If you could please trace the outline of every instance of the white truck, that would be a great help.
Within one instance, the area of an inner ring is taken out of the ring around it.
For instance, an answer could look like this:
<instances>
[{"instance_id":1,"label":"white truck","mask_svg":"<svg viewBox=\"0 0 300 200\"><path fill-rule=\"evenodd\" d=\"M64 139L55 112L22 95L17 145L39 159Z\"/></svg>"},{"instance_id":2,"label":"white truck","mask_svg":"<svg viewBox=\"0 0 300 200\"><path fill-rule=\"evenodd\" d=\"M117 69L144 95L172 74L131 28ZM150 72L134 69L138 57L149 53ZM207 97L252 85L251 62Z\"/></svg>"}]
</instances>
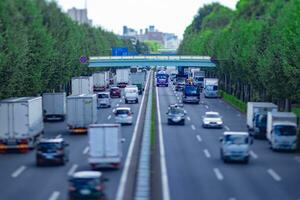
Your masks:
<instances>
[{"instance_id":1,"label":"white truck","mask_svg":"<svg viewBox=\"0 0 300 200\"><path fill-rule=\"evenodd\" d=\"M137 72L135 73L131 73L131 77L130 75L131 80L130 81L131 85L136 85L138 88L138 93L141 95L143 93L145 85L146 79L146 72Z\"/></svg>"},{"instance_id":2,"label":"white truck","mask_svg":"<svg viewBox=\"0 0 300 200\"><path fill-rule=\"evenodd\" d=\"M200 71L192 71L193 81L195 84L201 88L205 87L204 86L204 84L205 72L203 71L198 70Z\"/></svg>"},{"instance_id":3,"label":"white truck","mask_svg":"<svg viewBox=\"0 0 300 200\"><path fill-rule=\"evenodd\" d=\"M64 121L66 113L66 93L62 92L60 93L43 93L42 98L43 113L44 117L44 121Z\"/></svg>"},{"instance_id":4,"label":"white truck","mask_svg":"<svg viewBox=\"0 0 300 200\"><path fill-rule=\"evenodd\" d=\"M79 95L69 96L67 98L67 124L70 132L73 133L86 133L87 131L88 126L97 122L97 95L95 94L81 94L83 95Z\"/></svg>"},{"instance_id":5,"label":"white truck","mask_svg":"<svg viewBox=\"0 0 300 200\"><path fill-rule=\"evenodd\" d=\"M119 168L121 164L122 156L122 146L121 144L123 141L121 137L121 129L119 124L91 124L88 129L89 147L88 162L91 166L93 170L98 167L106 167Z\"/></svg>"},{"instance_id":6,"label":"white truck","mask_svg":"<svg viewBox=\"0 0 300 200\"><path fill-rule=\"evenodd\" d=\"M125 68L123 69L116 69L116 82L118 87L122 88L126 87L126 86L129 82L130 73L130 69L129 68Z\"/></svg>"},{"instance_id":7,"label":"white truck","mask_svg":"<svg viewBox=\"0 0 300 200\"><path fill-rule=\"evenodd\" d=\"M72 95L89 94L93 94L93 77L91 76L81 76L79 77L73 77L71 83L72 81Z\"/></svg>"},{"instance_id":8,"label":"white truck","mask_svg":"<svg viewBox=\"0 0 300 200\"><path fill-rule=\"evenodd\" d=\"M217 98L219 97L218 90L218 79L216 78L205 78L204 81L204 96L207 98L211 97L212 98Z\"/></svg>"},{"instance_id":9,"label":"white truck","mask_svg":"<svg viewBox=\"0 0 300 200\"><path fill-rule=\"evenodd\" d=\"M0 101L0 151L5 151L11 149L15 149L23 151L26 151L35 147L36 144L39 140L43 132L44 128L43 120L42 101L42 97L22 97L18 98L13 98L7 99Z\"/></svg>"},{"instance_id":10,"label":"white truck","mask_svg":"<svg viewBox=\"0 0 300 200\"><path fill-rule=\"evenodd\" d=\"M272 112L268 112L267 125L267 138L270 144L272 150L296 150L297 148L297 118L295 114L290 112L278 112L274 111Z\"/></svg>"},{"instance_id":11,"label":"white truck","mask_svg":"<svg viewBox=\"0 0 300 200\"><path fill-rule=\"evenodd\" d=\"M104 72L97 72L92 75L93 79L93 90L97 92L101 92L106 90L108 84L107 79L108 81L108 74Z\"/></svg>"},{"instance_id":12,"label":"white truck","mask_svg":"<svg viewBox=\"0 0 300 200\"><path fill-rule=\"evenodd\" d=\"M266 137L267 117L267 113L272 111L276 111L278 110L278 106L272 103L268 102L248 102L247 105L247 124L248 132L253 136L256 138L261 138L265 139Z\"/></svg>"}]
</instances>

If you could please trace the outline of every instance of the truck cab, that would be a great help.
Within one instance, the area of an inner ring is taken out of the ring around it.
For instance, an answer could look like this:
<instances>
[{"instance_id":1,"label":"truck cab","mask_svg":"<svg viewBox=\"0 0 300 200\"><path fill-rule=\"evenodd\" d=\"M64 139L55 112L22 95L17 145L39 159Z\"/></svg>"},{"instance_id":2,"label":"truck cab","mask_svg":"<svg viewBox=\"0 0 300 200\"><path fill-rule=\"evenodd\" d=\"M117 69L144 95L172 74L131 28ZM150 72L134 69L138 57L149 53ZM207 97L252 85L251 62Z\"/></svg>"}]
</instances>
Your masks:
<instances>
[{"instance_id":1,"label":"truck cab","mask_svg":"<svg viewBox=\"0 0 300 200\"><path fill-rule=\"evenodd\" d=\"M219 97L218 92L218 79L212 78L206 78L208 79L204 79L204 94L205 98L217 98Z\"/></svg>"},{"instance_id":2,"label":"truck cab","mask_svg":"<svg viewBox=\"0 0 300 200\"><path fill-rule=\"evenodd\" d=\"M162 86L168 87L168 83L169 75L164 71L159 71L158 73L157 71L156 78L156 85L157 87Z\"/></svg>"}]
</instances>

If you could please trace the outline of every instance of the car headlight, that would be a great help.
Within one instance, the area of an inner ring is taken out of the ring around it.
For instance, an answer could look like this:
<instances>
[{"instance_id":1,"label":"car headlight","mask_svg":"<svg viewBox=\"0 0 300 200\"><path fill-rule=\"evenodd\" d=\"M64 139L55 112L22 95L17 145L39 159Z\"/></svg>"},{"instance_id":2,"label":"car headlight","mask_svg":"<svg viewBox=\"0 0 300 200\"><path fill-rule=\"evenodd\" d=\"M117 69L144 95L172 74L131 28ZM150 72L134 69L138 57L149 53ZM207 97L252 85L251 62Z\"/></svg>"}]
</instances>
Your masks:
<instances>
[{"instance_id":1,"label":"car headlight","mask_svg":"<svg viewBox=\"0 0 300 200\"><path fill-rule=\"evenodd\" d=\"M222 121L218 121L218 122L216 123L220 125L224 123Z\"/></svg>"},{"instance_id":2,"label":"car headlight","mask_svg":"<svg viewBox=\"0 0 300 200\"><path fill-rule=\"evenodd\" d=\"M205 121L204 119L203 123L205 124L209 124L209 121Z\"/></svg>"}]
</instances>

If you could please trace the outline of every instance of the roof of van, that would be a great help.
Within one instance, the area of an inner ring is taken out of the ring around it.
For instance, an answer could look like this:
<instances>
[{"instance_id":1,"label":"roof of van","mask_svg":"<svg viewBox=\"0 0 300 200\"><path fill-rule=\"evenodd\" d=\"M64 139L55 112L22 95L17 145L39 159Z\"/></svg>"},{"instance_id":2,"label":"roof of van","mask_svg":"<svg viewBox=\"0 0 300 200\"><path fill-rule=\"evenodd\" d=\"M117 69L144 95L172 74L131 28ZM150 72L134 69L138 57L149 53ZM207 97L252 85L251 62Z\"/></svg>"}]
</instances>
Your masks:
<instances>
[{"instance_id":1,"label":"roof of van","mask_svg":"<svg viewBox=\"0 0 300 200\"><path fill-rule=\"evenodd\" d=\"M247 136L250 134L247 132L241 132L235 131L237 132L233 131L226 131L222 134L225 135L243 135Z\"/></svg>"}]
</instances>

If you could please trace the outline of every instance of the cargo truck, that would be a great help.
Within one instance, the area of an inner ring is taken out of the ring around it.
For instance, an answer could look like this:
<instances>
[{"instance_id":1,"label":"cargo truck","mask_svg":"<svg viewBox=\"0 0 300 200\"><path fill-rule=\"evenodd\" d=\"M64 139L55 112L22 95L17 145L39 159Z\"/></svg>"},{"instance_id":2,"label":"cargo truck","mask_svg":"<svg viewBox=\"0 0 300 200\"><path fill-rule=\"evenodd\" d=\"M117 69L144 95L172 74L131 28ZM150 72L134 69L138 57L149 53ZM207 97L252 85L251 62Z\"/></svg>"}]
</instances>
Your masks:
<instances>
[{"instance_id":1,"label":"cargo truck","mask_svg":"<svg viewBox=\"0 0 300 200\"><path fill-rule=\"evenodd\" d=\"M130 69L128 68L124 69L117 69L116 72L116 80L117 86L121 88L125 88L128 83L129 83Z\"/></svg>"},{"instance_id":2,"label":"cargo truck","mask_svg":"<svg viewBox=\"0 0 300 200\"><path fill-rule=\"evenodd\" d=\"M277 105L267 102L248 102L247 105L247 124L248 132L253 136L256 138L261 138L265 139L266 137L267 117L267 113L273 111L277 111L278 109Z\"/></svg>"},{"instance_id":3,"label":"cargo truck","mask_svg":"<svg viewBox=\"0 0 300 200\"><path fill-rule=\"evenodd\" d=\"M216 78L205 78L204 81L204 97L207 98L217 98L219 97L218 90L218 79Z\"/></svg>"},{"instance_id":4,"label":"cargo truck","mask_svg":"<svg viewBox=\"0 0 300 200\"><path fill-rule=\"evenodd\" d=\"M164 71L158 71L156 74L156 86L158 87L163 86L168 87L169 75Z\"/></svg>"},{"instance_id":5,"label":"cargo truck","mask_svg":"<svg viewBox=\"0 0 300 200\"><path fill-rule=\"evenodd\" d=\"M81 94L83 95L78 95L68 96L67 99L67 124L70 132L73 133L86 133L87 129L90 124L95 124L97 121L97 95L95 94Z\"/></svg>"},{"instance_id":6,"label":"cargo truck","mask_svg":"<svg viewBox=\"0 0 300 200\"><path fill-rule=\"evenodd\" d=\"M79 77L73 77L71 83L72 81L72 95L89 94L93 94L93 77L91 76L81 76Z\"/></svg>"},{"instance_id":7,"label":"cargo truck","mask_svg":"<svg viewBox=\"0 0 300 200\"><path fill-rule=\"evenodd\" d=\"M26 151L34 148L39 141L43 132L44 128L43 120L42 101L42 97L22 97L18 98L12 98L0 101L0 151L3 152L7 150L14 149L22 151Z\"/></svg>"},{"instance_id":8,"label":"cargo truck","mask_svg":"<svg viewBox=\"0 0 300 200\"><path fill-rule=\"evenodd\" d=\"M92 75L93 79L93 91L96 92L101 92L106 90L107 86L107 84L108 84L106 79L108 74L107 73L107 76L105 72L97 72Z\"/></svg>"},{"instance_id":9,"label":"cargo truck","mask_svg":"<svg viewBox=\"0 0 300 200\"><path fill-rule=\"evenodd\" d=\"M297 118L295 114L290 112L280 112L275 111L271 112L268 112L267 123L267 138L270 144L271 149L274 150L291 150L293 151L297 149Z\"/></svg>"},{"instance_id":10,"label":"cargo truck","mask_svg":"<svg viewBox=\"0 0 300 200\"><path fill-rule=\"evenodd\" d=\"M204 71L193 71L193 83L202 89L204 87L204 83L205 73Z\"/></svg>"},{"instance_id":11,"label":"cargo truck","mask_svg":"<svg viewBox=\"0 0 300 200\"><path fill-rule=\"evenodd\" d=\"M138 89L138 93L141 95L143 93L145 85L146 79L146 72L135 72L137 73L132 73L131 76L131 85L136 85Z\"/></svg>"},{"instance_id":12,"label":"cargo truck","mask_svg":"<svg viewBox=\"0 0 300 200\"><path fill-rule=\"evenodd\" d=\"M121 129L119 124L93 124L89 126L88 132L89 142L89 147L88 162L93 170L99 167L106 167L119 168L121 164L122 156L122 146L121 144L123 141L121 137Z\"/></svg>"},{"instance_id":13,"label":"cargo truck","mask_svg":"<svg viewBox=\"0 0 300 200\"><path fill-rule=\"evenodd\" d=\"M66 113L66 93L62 92L63 93L45 93L42 95L42 99L43 113L44 121L64 121Z\"/></svg>"}]
</instances>

